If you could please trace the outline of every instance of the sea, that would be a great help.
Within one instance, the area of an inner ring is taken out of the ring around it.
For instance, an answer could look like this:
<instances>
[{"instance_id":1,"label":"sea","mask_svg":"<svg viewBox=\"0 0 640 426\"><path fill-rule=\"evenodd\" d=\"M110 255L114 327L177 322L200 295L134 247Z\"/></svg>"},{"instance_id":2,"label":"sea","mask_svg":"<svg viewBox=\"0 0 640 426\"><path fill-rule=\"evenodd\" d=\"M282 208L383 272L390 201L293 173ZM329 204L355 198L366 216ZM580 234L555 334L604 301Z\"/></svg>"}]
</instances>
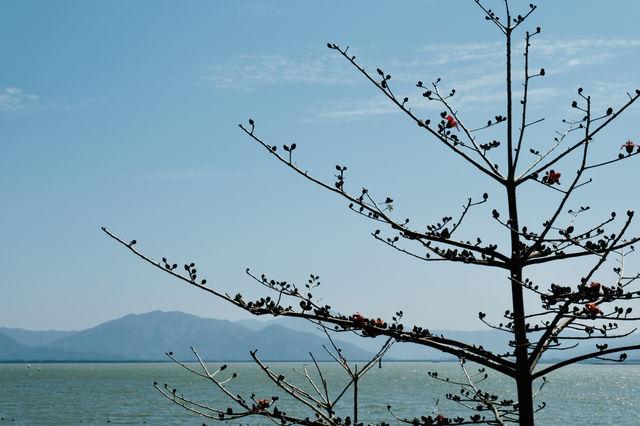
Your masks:
<instances>
[{"instance_id":1,"label":"sea","mask_svg":"<svg viewBox=\"0 0 640 426\"><path fill-rule=\"evenodd\" d=\"M0 425L105 425L110 424L197 425L218 423L187 411L162 395L154 386L154 382L198 403L219 409L238 408L215 384L175 363L78 363L0 364ZM536 415L536 425L640 425L640 365L610 364L577 364L550 373L535 400L536 405L546 405ZM466 382L465 374L457 362L383 362L381 366L375 365L358 382L358 420L366 424L384 421L391 424L403 424L388 411L387 405L397 417L411 419L425 415L468 416L473 412L446 398L447 394L459 394L461 386L453 382ZM314 417L310 409L284 395L255 363L230 363L216 376L222 379L233 378L225 385L231 394L254 400L280 398L275 402L279 409L293 415ZM267 362L269 369L318 398L311 380L323 395L322 378L327 384L327 390L332 400L340 395L349 382L349 375L336 363ZM485 373L471 363L464 366L478 387L505 399L514 398L514 385L511 379L491 371L485 380ZM343 417L354 415L353 386L349 386L336 405L336 411ZM232 425L267 425L275 423L265 418L248 417L227 422ZM210 372L216 371L223 362L205 363ZM187 367L200 371L201 365L188 362ZM435 380L427 372L437 372L440 378L450 380ZM538 380L535 391L543 383Z\"/></svg>"}]
</instances>

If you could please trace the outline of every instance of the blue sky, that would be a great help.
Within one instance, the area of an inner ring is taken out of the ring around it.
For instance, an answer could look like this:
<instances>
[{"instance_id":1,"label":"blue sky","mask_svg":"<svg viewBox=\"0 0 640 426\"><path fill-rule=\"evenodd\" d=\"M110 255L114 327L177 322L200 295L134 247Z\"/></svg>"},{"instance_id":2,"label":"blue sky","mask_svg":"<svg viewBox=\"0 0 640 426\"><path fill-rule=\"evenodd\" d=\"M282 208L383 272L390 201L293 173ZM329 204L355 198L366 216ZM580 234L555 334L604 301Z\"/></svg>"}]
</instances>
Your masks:
<instances>
[{"instance_id":1,"label":"blue sky","mask_svg":"<svg viewBox=\"0 0 640 426\"><path fill-rule=\"evenodd\" d=\"M209 284L230 293L263 294L244 274L245 268L292 282L304 282L309 272L322 276L317 295L343 313L357 312L387 318L401 308L407 320L432 328L478 329L477 311L500 312L508 307L508 284L502 272L416 261L389 249L369 236L377 226L348 211L346 203L284 169L238 129L237 124L254 118L258 134L274 145L297 143L296 162L316 176L331 181L336 163L348 166L347 190L365 186L380 197L392 196L396 214L421 227L458 212L467 197L490 193L489 204L474 211L464 227L466 238L505 239L490 219L491 209L504 206L504 194L413 125L336 53L326 48L327 41L348 47L362 65L373 72L379 66L392 76L395 92L410 97L413 110L436 118L440 109L424 102L414 83L443 77L442 87L456 88L455 106L467 123L481 123L504 110L503 37L472 2L401 1L230 1L170 1L40 1L20 2L0 1L0 55L4 58L0 73L0 269L0 326L34 329L81 329L133 312L179 310L207 317L238 319L248 316L139 262L99 230L104 225L127 240L137 238L139 249L158 259L164 256L179 264L194 261ZM563 118L577 117L570 105L578 86L593 96L596 108L621 105L632 91L640 87L640 37L637 30L640 3L629 0L607 8L597 1L542 2L524 26L529 30L541 25L543 33L534 40L531 55L532 69L544 67L547 75L533 83L529 117L546 119L531 131L527 149L550 147ZM577 196L573 208L590 201L592 209L584 224L592 224L612 210L640 209L634 186L637 168L632 160L593 175L595 181ZM640 108L635 106L598 138L593 154L610 159L627 139L639 141ZM520 194L524 217L539 225L558 195L532 184ZM575 282L589 262L530 271L541 284ZM576 168L575 158L558 166L566 177ZM501 1L486 1L488 6L502 12ZM528 8L528 2L513 2L513 8ZM503 127L487 138L505 135Z\"/></svg>"}]
</instances>

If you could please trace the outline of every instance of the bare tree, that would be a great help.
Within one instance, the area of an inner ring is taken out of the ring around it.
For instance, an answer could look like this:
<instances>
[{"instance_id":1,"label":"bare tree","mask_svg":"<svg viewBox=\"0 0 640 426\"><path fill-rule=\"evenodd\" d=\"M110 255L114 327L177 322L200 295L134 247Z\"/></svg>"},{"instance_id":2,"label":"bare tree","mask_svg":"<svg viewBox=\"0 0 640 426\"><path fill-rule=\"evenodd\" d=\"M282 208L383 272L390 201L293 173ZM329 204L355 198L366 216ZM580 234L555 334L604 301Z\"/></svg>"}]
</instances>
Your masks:
<instances>
[{"instance_id":1,"label":"bare tree","mask_svg":"<svg viewBox=\"0 0 640 426\"><path fill-rule=\"evenodd\" d=\"M572 105L574 118L562 120L564 126L546 147L532 145L525 138L529 128L543 119L529 119L527 111L531 83L545 75L545 69L533 71L530 62L531 42L540 32L540 28L524 32L524 63L521 98L515 99L512 54L513 37L537 7L532 4L519 14L512 12L506 0L502 18L476 0L485 17L505 38L505 63L506 67L505 110L480 124L465 122L455 106L455 89L443 88L440 78L429 84L418 81L416 85L423 100L440 105L439 117L423 119L411 111L408 97L399 96L392 90L391 76L379 68L371 74L345 48L330 42L327 47L340 55L414 123L465 161L469 167L486 176L504 192L507 212L491 211L492 220L502 227L509 243L504 249L494 242L484 242L478 237L459 237L459 228L473 207L489 202L487 193L476 199L469 197L459 215L444 216L443 220L424 229L412 229L408 219L400 221L394 217L391 198L374 196L366 187L351 193L346 187L347 166L336 165L335 181L325 181L313 176L292 160L297 144L283 145L281 150L258 135L253 119L239 126L249 138L265 148L272 157L301 177L347 200L350 210L388 228L388 235L377 229L371 234L374 238L394 249L425 262L445 261L506 270L512 303L499 324L490 322L485 313L479 312L479 319L489 327L506 332L511 350L507 353L497 354L475 345L432 334L424 327L402 325L400 312L388 323L379 318L371 319L358 314L343 315L316 301L310 291L320 283L318 277L312 274L304 287L247 272L258 284L273 292L271 296L252 301L208 287L205 280L199 281L194 263L185 264L183 273L163 258L159 263L134 248L135 241L127 242L103 228L105 232L141 258L169 274L218 297L252 314L304 318L328 329L354 331L366 337L385 336L394 340L430 347L459 358L466 378L460 385L464 392L449 398L474 410L491 413L489 418L477 413L467 418L431 414L413 418L405 418L392 413L396 419L412 424L518 423L533 426L535 412L533 382L551 371L578 362L595 358L623 362L626 351L640 349L639 345L611 347L602 340L627 336L635 330L618 324L637 321L629 304L640 296L640 291L633 287L640 275L625 273L625 259L640 238L626 236L634 215L633 210L619 216L614 213L591 225L583 225L579 218L589 207L570 209L567 203L577 190L591 182L591 170L628 160L640 153L640 147L631 141L620 141L621 149L607 158L592 159L590 149L601 132L640 97L640 90L627 94L619 108L595 109L592 97L579 87ZM212 416L224 420L246 415L264 415L281 423L316 424L351 424L335 415L331 400L313 383L321 398L305 394L275 375L272 379L286 394L300 392L298 400L317 413L314 420L285 416L270 400L251 404L227 391L221 381L201 363L203 371L195 373L211 380L243 408L242 414L214 411ZM539 285L523 274L527 267L585 257L593 262L578 282ZM517 190L526 185L545 185L550 194L561 196L546 201L556 206L550 215L529 226L521 224ZM480 389L476 385L486 377L483 369L479 375L469 373L465 367L466 360L514 379L517 389L517 400L503 400ZM591 352L541 367L537 364L545 352L573 347L579 343L585 344L596 343ZM594 274L613 262L619 262L614 266L615 279L605 283L595 282ZM495 126L506 127L501 141L487 139L482 132ZM560 160L573 161L577 168L576 174L559 170ZM538 296L540 304L526 307L525 292ZM164 393L182 406L192 402ZM256 361L270 377L273 373L252 353ZM493 158L495 152L505 156L500 166ZM372 361L380 358L388 348L387 343ZM338 362L347 365L336 349ZM531 159L523 166L526 155Z\"/></svg>"}]
</instances>

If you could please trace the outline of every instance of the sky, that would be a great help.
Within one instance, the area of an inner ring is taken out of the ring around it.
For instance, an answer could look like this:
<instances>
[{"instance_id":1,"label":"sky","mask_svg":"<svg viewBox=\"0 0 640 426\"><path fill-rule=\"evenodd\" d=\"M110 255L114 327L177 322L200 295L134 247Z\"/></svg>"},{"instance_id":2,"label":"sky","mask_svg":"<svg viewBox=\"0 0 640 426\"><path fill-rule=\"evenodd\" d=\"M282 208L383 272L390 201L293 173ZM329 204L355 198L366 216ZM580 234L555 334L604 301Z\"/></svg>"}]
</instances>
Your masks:
<instances>
[{"instance_id":1,"label":"sky","mask_svg":"<svg viewBox=\"0 0 640 426\"><path fill-rule=\"evenodd\" d=\"M250 316L145 264L100 231L103 225L156 260L166 256L172 264L194 263L209 285L228 293L257 297L269 294L244 274L245 268L288 282L305 283L310 273L320 275L322 284L313 295L340 312L387 318L403 309L406 321L434 329L482 329L476 315L481 309L497 320L510 301L506 274L477 267L421 262L393 250L370 237L377 225L349 211L345 201L287 170L237 127L253 118L257 134L273 145L297 143L294 161L311 174L332 184L337 164L348 166L346 189L357 193L366 186L376 198L393 197L397 220L408 217L419 230L447 215L457 217L466 198L489 193L489 202L472 210L461 228L461 238L505 243L504 229L495 226L490 210L505 208L504 193L414 124L334 51L327 49L327 41L346 47L369 72L379 67L392 76L393 91L408 98L413 111L436 120L441 108L425 100L414 84L442 78L443 91L455 87L454 107L470 127L505 112L504 39L473 2L402 1L189 1L4 1L0 2L0 181L0 326L42 330L81 330L130 313L177 310L205 317L236 320ZM640 36L637 31L638 1L624 1L610 8L595 0L543 1L514 37L515 78L521 79L524 30L543 29L531 46L531 69L545 68L545 76L531 82L530 120L545 119L527 132L526 149L545 150L565 127L561 120L579 117L570 106L579 86L592 96L595 110L620 107L640 84ZM632 160L594 171L593 182L578 192L570 207L592 206L578 225L589 226L613 211L640 210L635 188L638 165ZM594 141L593 158L613 159L627 140L639 141L640 106L635 105ZM523 222L538 228L558 200L558 193L533 182L520 192ZM573 285L593 260L529 270L529 276L544 287L553 282ZM578 166L575 157L556 165L567 180ZM504 125L482 135L486 139L504 138ZM529 2L512 1L515 14L527 11ZM503 14L502 1L486 0L486 6ZM504 165L505 151L497 148L494 161ZM630 255L626 267L639 269L638 259ZM609 268L596 278L605 282L613 278ZM523 165L535 157L523 154Z\"/></svg>"}]
</instances>

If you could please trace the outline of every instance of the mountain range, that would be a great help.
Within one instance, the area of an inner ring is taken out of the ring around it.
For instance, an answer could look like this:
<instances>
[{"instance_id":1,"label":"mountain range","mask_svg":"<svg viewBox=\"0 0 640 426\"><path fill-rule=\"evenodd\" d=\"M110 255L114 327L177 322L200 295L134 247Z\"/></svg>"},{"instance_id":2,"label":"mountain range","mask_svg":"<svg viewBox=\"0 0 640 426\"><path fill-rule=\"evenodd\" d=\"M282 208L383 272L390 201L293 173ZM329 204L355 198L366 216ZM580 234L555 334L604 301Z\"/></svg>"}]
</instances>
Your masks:
<instances>
[{"instance_id":1,"label":"mountain range","mask_svg":"<svg viewBox=\"0 0 640 426\"><path fill-rule=\"evenodd\" d=\"M182 360L196 360L190 348L194 347L203 359L221 361L243 361L252 360L249 351L257 349L260 359L272 361L296 360L310 360L309 351L322 360L331 359L322 346L327 340L310 332L291 330L275 323L259 330L254 330L227 320L207 319L180 312L166 312L156 311L145 314L131 314L82 331L72 332L48 331L32 331L17 329L0 328L0 361L152 361L167 360L165 352L173 352L175 357ZM342 352L350 359L368 359L371 354L367 351L349 343L339 342Z\"/></svg>"},{"instance_id":2,"label":"mountain range","mask_svg":"<svg viewBox=\"0 0 640 426\"><path fill-rule=\"evenodd\" d=\"M328 340L322 331L305 320L293 318L282 318L265 321L251 320L231 321L203 318L180 312L153 311L145 314L131 314L82 331L33 331L16 328L0 328L0 362L98 361L103 362L132 361L166 361L165 352L171 352L180 360L191 361L195 359L190 347L194 347L203 359L214 361L247 361L251 359L249 351L257 349L259 358L266 361L310 361L309 351L319 360L331 360L322 345L328 345ZM504 353L509 350L506 333L494 330L474 331L431 331L435 335L442 334L452 339L476 344L497 353ZM384 342L384 338L366 339L346 331L333 338L348 360L369 360ZM415 360L448 361L455 359L451 356L430 348L406 343L396 343L384 357L388 360ZM543 359L548 361L573 357L587 352L594 346L593 342L584 342L579 347L562 351L549 351ZM640 334L633 334L623 339L616 339L616 346L640 345ZM640 360L640 356L631 352L628 359L636 361Z\"/></svg>"}]
</instances>

